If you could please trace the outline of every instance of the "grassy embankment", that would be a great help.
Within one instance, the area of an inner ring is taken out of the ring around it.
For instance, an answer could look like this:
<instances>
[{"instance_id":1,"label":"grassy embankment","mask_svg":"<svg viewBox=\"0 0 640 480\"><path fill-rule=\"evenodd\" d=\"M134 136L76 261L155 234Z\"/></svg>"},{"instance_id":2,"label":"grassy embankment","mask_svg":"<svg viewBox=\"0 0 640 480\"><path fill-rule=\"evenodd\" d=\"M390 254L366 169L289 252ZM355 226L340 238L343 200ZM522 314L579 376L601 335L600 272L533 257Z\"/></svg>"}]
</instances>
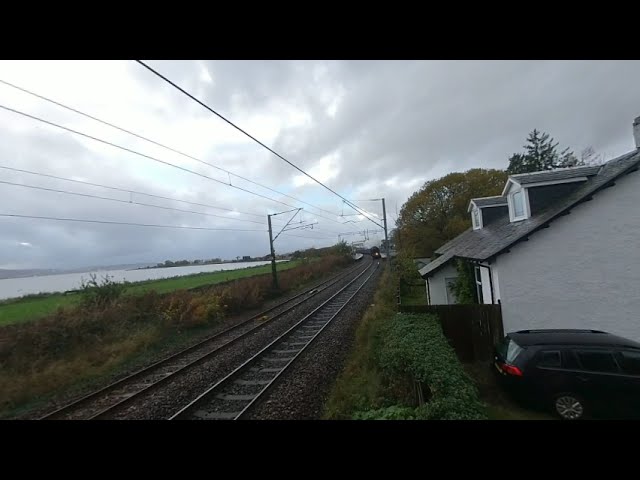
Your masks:
<instances>
[{"instance_id":1,"label":"grassy embankment","mask_svg":"<svg viewBox=\"0 0 640 480\"><path fill-rule=\"evenodd\" d=\"M182 289L190 289L268 273L272 270L270 265L265 265L234 270L201 273L183 276L179 276L163 279L129 283L127 285L126 295L137 295L154 290L160 294ZM51 314L61 307L70 307L77 306L81 300L81 293L55 293L49 294L31 295L15 299L0 301L0 326L7 325L13 323L28 321ZM292 261L278 264L278 271L284 271L300 265L301 261Z\"/></svg>"},{"instance_id":2,"label":"grassy embankment","mask_svg":"<svg viewBox=\"0 0 640 480\"><path fill-rule=\"evenodd\" d=\"M224 282L193 290L182 289L163 294L150 287L154 283L167 285L165 280L131 288L135 294L123 294L121 284L109 284L89 290L80 295L74 304L59 308L40 319L0 326L0 416L11 416L40 405L55 395L95 386L109 376L136 362L149 357L168 345L185 345L193 335L210 330L226 318L261 306L264 301L316 281L348 265L352 260L340 255L329 255L317 260L279 269L280 293L273 292L270 274L258 274L258 269L202 275L195 283L186 278L172 279L173 285L198 286L206 275L209 281ZM241 277L245 276L226 283L231 274Z\"/></svg>"},{"instance_id":3,"label":"grassy embankment","mask_svg":"<svg viewBox=\"0 0 640 480\"><path fill-rule=\"evenodd\" d=\"M531 411L516 404L499 388L486 363L461 364L442 332L437 318L429 315L417 315L397 314L397 278L387 270L383 275L372 305L365 314L356 332L356 343L346 366L336 382L325 406L324 419L475 419L503 420L550 419L550 415ZM402 298L402 304L421 303L422 293L415 289L415 294L406 290Z\"/></svg>"},{"instance_id":4,"label":"grassy embankment","mask_svg":"<svg viewBox=\"0 0 640 480\"><path fill-rule=\"evenodd\" d=\"M325 418L334 419L481 419L486 418L485 408L479 400L475 386L464 370L443 334L436 318L429 315L409 315L396 313L396 282L388 269L384 275L374 299L374 305L369 308L357 330L356 345L345 369L334 386L331 396L326 405Z\"/></svg>"}]
</instances>

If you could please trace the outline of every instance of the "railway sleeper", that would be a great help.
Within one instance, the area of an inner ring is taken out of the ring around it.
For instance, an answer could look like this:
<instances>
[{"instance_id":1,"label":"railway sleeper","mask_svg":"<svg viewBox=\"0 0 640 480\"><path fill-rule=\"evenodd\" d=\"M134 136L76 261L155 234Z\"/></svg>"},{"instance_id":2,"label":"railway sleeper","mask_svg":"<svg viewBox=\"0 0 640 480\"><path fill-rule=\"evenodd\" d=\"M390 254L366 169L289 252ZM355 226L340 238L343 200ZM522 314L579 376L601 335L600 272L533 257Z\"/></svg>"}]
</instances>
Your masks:
<instances>
[{"instance_id":1,"label":"railway sleeper","mask_svg":"<svg viewBox=\"0 0 640 480\"><path fill-rule=\"evenodd\" d=\"M279 372L283 369L281 368L268 368L254 367L250 369L254 372L265 373L275 373Z\"/></svg>"},{"instance_id":2,"label":"railway sleeper","mask_svg":"<svg viewBox=\"0 0 640 480\"><path fill-rule=\"evenodd\" d=\"M263 361L271 363L282 362L287 362L291 361L295 357L283 357L279 358L275 357L266 357L261 360ZM289 353L291 352L286 352Z\"/></svg>"},{"instance_id":3,"label":"railway sleeper","mask_svg":"<svg viewBox=\"0 0 640 480\"><path fill-rule=\"evenodd\" d=\"M110 399L118 400L122 399L126 399L133 396L137 394L136 390L131 392L122 393L116 394L112 394L107 397Z\"/></svg>"},{"instance_id":4,"label":"railway sleeper","mask_svg":"<svg viewBox=\"0 0 640 480\"><path fill-rule=\"evenodd\" d=\"M256 396L255 394L219 394L215 396L218 399L228 401L249 401L253 400Z\"/></svg>"},{"instance_id":5,"label":"railway sleeper","mask_svg":"<svg viewBox=\"0 0 640 480\"><path fill-rule=\"evenodd\" d=\"M130 387L134 388L137 391L143 390L150 387L156 383L156 381L151 382L141 383L134 384Z\"/></svg>"},{"instance_id":6,"label":"railway sleeper","mask_svg":"<svg viewBox=\"0 0 640 480\"><path fill-rule=\"evenodd\" d=\"M235 380L234 383L245 386L257 386L270 384L271 380L244 380L238 379L240 380Z\"/></svg>"},{"instance_id":7,"label":"railway sleeper","mask_svg":"<svg viewBox=\"0 0 640 480\"><path fill-rule=\"evenodd\" d=\"M211 412L200 410L202 411L197 411L192 415L195 417L208 420L232 420L236 418L241 412L240 411L234 412Z\"/></svg>"}]
</instances>

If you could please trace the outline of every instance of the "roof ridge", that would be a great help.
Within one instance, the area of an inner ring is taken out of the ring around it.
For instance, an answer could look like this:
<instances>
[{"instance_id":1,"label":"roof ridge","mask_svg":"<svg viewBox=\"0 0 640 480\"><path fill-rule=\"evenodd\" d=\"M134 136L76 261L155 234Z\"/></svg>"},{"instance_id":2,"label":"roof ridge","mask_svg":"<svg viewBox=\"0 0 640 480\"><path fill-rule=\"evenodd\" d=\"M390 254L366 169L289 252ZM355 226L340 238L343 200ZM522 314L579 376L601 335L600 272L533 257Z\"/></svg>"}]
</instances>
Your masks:
<instances>
[{"instance_id":1,"label":"roof ridge","mask_svg":"<svg viewBox=\"0 0 640 480\"><path fill-rule=\"evenodd\" d=\"M471 199L474 200L483 199L496 198L505 198L506 200L506 197L502 195L493 195L495 196L477 197Z\"/></svg>"},{"instance_id":2,"label":"roof ridge","mask_svg":"<svg viewBox=\"0 0 640 480\"><path fill-rule=\"evenodd\" d=\"M509 175L509 178L514 177L520 177L532 175L536 175L548 173L552 172L565 171L584 169L597 168L601 167L601 165L581 165L583 166L568 167L558 168L547 170L514 174Z\"/></svg>"}]
</instances>

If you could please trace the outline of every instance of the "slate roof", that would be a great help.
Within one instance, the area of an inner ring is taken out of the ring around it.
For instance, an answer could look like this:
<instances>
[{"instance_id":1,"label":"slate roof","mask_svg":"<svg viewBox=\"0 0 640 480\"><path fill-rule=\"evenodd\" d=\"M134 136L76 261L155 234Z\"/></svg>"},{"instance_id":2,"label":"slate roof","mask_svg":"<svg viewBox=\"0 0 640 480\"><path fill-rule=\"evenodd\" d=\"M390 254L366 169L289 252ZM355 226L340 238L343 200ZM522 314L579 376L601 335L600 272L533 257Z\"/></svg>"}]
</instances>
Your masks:
<instances>
[{"instance_id":1,"label":"slate roof","mask_svg":"<svg viewBox=\"0 0 640 480\"><path fill-rule=\"evenodd\" d=\"M471 201L477 206L481 208L484 207L503 205L507 205L507 200L506 196L495 196L493 197L488 197L472 199Z\"/></svg>"},{"instance_id":2,"label":"slate roof","mask_svg":"<svg viewBox=\"0 0 640 480\"><path fill-rule=\"evenodd\" d=\"M587 166L583 167L577 167L547 171L511 175L510 178L511 178L521 185L525 185L535 183L553 181L559 181L582 177L589 177L597 174L601 166Z\"/></svg>"},{"instance_id":3,"label":"slate roof","mask_svg":"<svg viewBox=\"0 0 640 480\"><path fill-rule=\"evenodd\" d=\"M528 219L511 223L507 215L478 230L470 228L435 251L440 256L420 270L420 274L424 277L440 268L453 258L458 257L472 260L485 261L501 253L512 245L536 231L546 226L552 221L579 203L585 200L609 183L625 173L638 167L640 163L640 148L628 153L597 167L578 167L583 171L581 175L586 176L588 172L598 171L596 175L590 175L589 179L572 193Z\"/></svg>"}]
</instances>

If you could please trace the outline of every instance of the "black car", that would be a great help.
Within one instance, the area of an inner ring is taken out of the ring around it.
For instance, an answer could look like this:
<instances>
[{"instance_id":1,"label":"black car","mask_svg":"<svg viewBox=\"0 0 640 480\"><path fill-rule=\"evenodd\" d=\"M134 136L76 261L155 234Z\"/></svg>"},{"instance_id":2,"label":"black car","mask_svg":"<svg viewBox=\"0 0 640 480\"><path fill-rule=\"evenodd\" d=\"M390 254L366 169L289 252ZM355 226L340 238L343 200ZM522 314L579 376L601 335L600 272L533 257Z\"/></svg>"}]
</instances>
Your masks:
<instances>
[{"instance_id":1,"label":"black car","mask_svg":"<svg viewBox=\"0 0 640 480\"><path fill-rule=\"evenodd\" d=\"M508 334L496 349L493 367L502 384L519 398L531 404L548 408L563 419L578 419L593 415L622 418L638 418L640 413L640 343L604 332L592 330L525 330Z\"/></svg>"}]
</instances>

